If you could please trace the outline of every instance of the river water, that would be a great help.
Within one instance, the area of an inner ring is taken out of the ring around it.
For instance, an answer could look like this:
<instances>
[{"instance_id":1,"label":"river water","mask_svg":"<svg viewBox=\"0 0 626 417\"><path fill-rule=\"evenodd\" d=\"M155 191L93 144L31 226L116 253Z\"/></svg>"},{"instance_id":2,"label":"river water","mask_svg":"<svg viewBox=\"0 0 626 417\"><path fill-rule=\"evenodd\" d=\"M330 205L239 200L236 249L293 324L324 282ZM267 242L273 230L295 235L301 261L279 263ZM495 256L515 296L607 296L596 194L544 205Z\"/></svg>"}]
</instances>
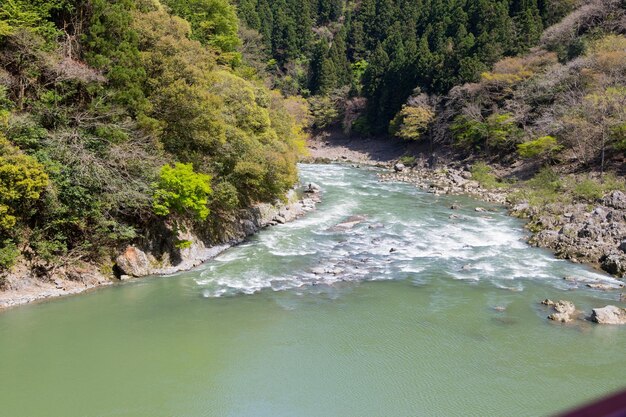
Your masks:
<instances>
[{"instance_id":1,"label":"river water","mask_svg":"<svg viewBox=\"0 0 626 417\"><path fill-rule=\"evenodd\" d=\"M463 197L436 197L404 184L378 183L374 171L335 165L302 165L301 178L321 184L325 199L315 212L296 222L271 228L194 270L174 276L149 278L83 295L10 310L0 314L0 415L10 417L133 416L533 416L548 415L626 386L626 328L595 325L585 322L564 326L547 321L541 298L568 299L583 309L619 303L617 291L602 292L585 288L585 281L616 282L582 266L555 259L547 252L526 245L521 221L507 217L502 210L480 213L473 209L486 204ZM333 227L356 214L366 219L352 228ZM578 284L562 279L567 275L580 279ZM454 201L462 206L460 210L448 209Z\"/></svg>"}]
</instances>

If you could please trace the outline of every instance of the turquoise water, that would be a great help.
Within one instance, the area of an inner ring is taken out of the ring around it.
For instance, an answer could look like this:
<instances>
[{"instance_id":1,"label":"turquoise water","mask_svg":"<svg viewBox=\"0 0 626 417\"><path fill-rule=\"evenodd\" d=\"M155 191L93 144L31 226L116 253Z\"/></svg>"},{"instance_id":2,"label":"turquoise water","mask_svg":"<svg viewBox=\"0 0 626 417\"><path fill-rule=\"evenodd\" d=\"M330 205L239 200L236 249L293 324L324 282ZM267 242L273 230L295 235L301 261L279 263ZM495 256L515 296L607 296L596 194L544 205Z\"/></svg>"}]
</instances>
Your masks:
<instances>
[{"instance_id":1,"label":"turquoise water","mask_svg":"<svg viewBox=\"0 0 626 417\"><path fill-rule=\"evenodd\" d=\"M314 181L324 188L324 203L304 219L269 229L196 269L176 276L148 278L79 296L13 309L0 314L0 415L5 416L417 416L545 416L626 386L626 328L598 326L585 322L565 326L549 322L539 300L547 298L572 300L581 309L620 303L617 292L602 292L585 288L585 281L615 281L581 266L554 259L548 252L525 245L522 224L501 212L477 213L473 207L486 205L467 198L433 196L403 184L379 184L373 171L333 165L306 165L300 168L303 181ZM349 230L332 227L355 214L366 220ZM461 203L460 219L450 219L452 201ZM563 280L563 276L576 276L580 285Z\"/></svg>"}]
</instances>

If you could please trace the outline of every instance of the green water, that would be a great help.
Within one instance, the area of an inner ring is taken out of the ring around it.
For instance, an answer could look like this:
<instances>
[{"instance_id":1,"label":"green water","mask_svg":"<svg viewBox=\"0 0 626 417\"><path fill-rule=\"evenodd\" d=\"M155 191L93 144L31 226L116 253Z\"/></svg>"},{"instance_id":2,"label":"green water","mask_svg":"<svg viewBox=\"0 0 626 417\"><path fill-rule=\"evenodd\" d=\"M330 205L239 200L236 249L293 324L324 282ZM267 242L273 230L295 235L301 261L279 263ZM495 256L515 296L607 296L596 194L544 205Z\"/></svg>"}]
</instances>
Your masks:
<instances>
[{"instance_id":1,"label":"green water","mask_svg":"<svg viewBox=\"0 0 626 417\"><path fill-rule=\"evenodd\" d=\"M0 313L0 416L102 416L545 416L626 386L626 328L597 326L585 322L569 326L549 323L538 301L544 298L570 299L583 309L619 303L616 292L597 292L561 279L567 274L591 281L611 279L579 266L553 259L547 252L524 245L521 224L499 212L486 214L473 211L479 203L465 198L435 197L405 185L377 183L374 173L342 166L302 166L303 179L319 183L324 188L324 204L303 220L266 230L243 245L233 248L196 270L175 276L145 279L79 296L15 309ZM336 230L331 227L355 213L368 218L352 230ZM449 219L451 202L461 202L460 219Z\"/></svg>"}]
</instances>

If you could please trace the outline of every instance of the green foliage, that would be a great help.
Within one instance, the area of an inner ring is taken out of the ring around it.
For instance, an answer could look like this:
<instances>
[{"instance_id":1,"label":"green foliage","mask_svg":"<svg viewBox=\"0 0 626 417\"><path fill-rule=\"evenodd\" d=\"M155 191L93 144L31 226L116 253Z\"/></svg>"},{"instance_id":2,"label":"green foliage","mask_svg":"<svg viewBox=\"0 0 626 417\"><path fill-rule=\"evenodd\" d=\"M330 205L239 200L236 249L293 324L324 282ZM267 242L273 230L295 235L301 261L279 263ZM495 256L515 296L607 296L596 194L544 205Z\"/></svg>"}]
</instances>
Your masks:
<instances>
[{"instance_id":1,"label":"green foliage","mask_svg":"<svg viewBox=\"0 0 626 417\"><path fill-rule=\"evenodd\" d=\"M459 146L481 149L486 151L507 149L511 147L522 134L511 114L506 113L495 113L482 120L478 120L462 115L456 117L450 127L456 141Z\"/></svg>"},{"instance_id":2,"label":"green foliage","mask_svg":"<svg viewBox=\"0 0 626 417\"><path fill-rule=\"evenodd\" d=\"M536 139L518 145L517 148L519 155L524 158L549 157L560 151L563 147L559 145L556 139L551 136L543 136Z\"/></svg>"},{"instance_id":3,"label":"green foliage","mask_svg":"<svg viewBox=\"0 0 626 417\"><path fill-rule=\"evenodd\" d=\"M0 245L0 271L6 270L10 270L15 264L20 254L20 252L14 242L10 240L4 240ZM2 283L0 280L0 284Z\"/></svg>"},{"instance_id":4,"label":"green foliage","mask_svg":"<svg viewBox=\"0 0 626 417\"><path fill-rule=\"evenodd\" d=\"M626 187L626 183L623 179L619 179L610 173L600 178L596 179L592 178L586 178L574 182L571 192L576 199L589 202L595 202L603 197L607 193L611 191L618 190L624 191Z\"/></svg>"},{"instance_id":5,"label":"green foliage","mask_svg":"<svg viewBox=\"0 0 626 417\"><path fill-rule=\"evenodd\" d=\"M109 259L119 247L145 235L156 221L195 226L205 229L221 227L217 217L230 218L237 209L257 201L271 201L281 197L296 181L296 155L304 149L303 130L308 111L302 100L284 98L266 88L251 69L240 66L238 27L234 6L225 0L161 1L105 0L76 1L62 0L7 0L0 8L1 78L0 95L0 127L8 140L0 155L0 218L2 239L9 238L18 248L27 248L23 255L30 262L41 262L45 267L75 259L98 261ZM154 212L172 214L167 220ZM209 178L215 182L212 194Z\"/></svg>"},{"instance_id":6,"label":"green foliage","mask_svg":"<svg viewBox=\"0 0 626 417\"><path fill-rule=\"evenodd\" d=\"M591 179L587 178L577 183L573 189L573 193L575 197L584 201L589 201L593 202L601 198L604 194L603 189L597 182Z\"/></svg>"},{"instance_id":7,"label":"green foliage","mask_svg":"<svg viewBox=\"0 0 626 417\"><path fill-rule=\"evenodd\" d=\"M192 164L175 163L174 167L166 165L161 168L159 181L153 185L154 189L154 194L153 209L157 215L164 216L173 213L184 216L189 213L193 213L194 217L200 220L205 220L209 214L208 199L212 191L210 185L211 177L208 175L194 172Z\"/></svg>"},{"instance_id":8,"label":"green foliage","mask_svg":"<svg viewBox=\"0 0 626 417\"><path fill-rule=\"evenodd\" d=\"M505 187L507 185L498 180L498 179L492 172L492 168L483 162L477 162L471 166L472 179L478 181L481 186L485 188L490 189Z\"/></svg>"},{"instance_id":9,"label":"green foliage","mask_svg":"<svg viewBox=\"0 0 626 417\"><path fill-rule=\"evenodd\" d=\"M414 163L415 165L416 160L415 156L409 155L402 155L404 156L400 157L399 162L407 166L412 166Z\"/></svg>"},{"instance_id":10,"label":"green foliage","mask_svg":"<svg viewBox=\"0 0 626 417\"><path fill-rule=\"evenodd\" d=\"M403 106L402 110L400 111L392 121L389 128L390 133L406 140L416 140L420 139L434 118L434 112L429 107L423 106Z\"/></svg>"},{"instance_id":11,"label":"green foliage","mask_svg":"<svg viewBox=\"0 0 626 417\"><path fill-rule=\"evenodd\" d=\"M377 133L387 132L389 124L416 87L427 93L445 94L454 86L466 82L475 82L484 71L501 58L525 51L537 43L546 21L554 23L571 9L554 4L552 0L540 1L525 1L483 0L457 2L428 0L417 1L365 0L359 1L321 0L237 0L238 13L245 25L259 32L267 48L268 58L275 60L270 71L275 80L289 77L290 83L274 82L291 93L308 91L324 95L336 88L351 87L353 93L362 94L368 99L367 120L368 130ZM293 84L292 69L296 63L301 61L309 61L308 76Z\"/></svg>"},{"instance_id":12,"label":"green foliage","mask_svg":"<svg viewBox=\"0 0 626 417\"><path fill-rule=\"evenodd\" d=\"M6 235L11 235L19 219L25 219L29 217L29 210L40 198L48 183L48 177L39 163L31 157L23 154L0 135L0 232Z\"/></svg>"},{"instance_id":13,"label":"green foliage","mask_svg":"<svg viewBox=\"0 0 626 417\"><path fill-rule=\"evenodd\" d=\"M165 0L164 3L171 7L173 13L186 19L192 25L192 37L204 43L216 46L223 52L235 52L240 44L240 40L237 34L238 26L238 22L235 9L227 0Z\"/></svg>"},{"instance_id":14,"label":"green foliage","mask_svg":"<svg viewBox=\"0 0 626 417\"><path fill-rule=\"evenodd\" d=\"M319 129L323 129L339 121L340 113L335 102L328 96L316 96L309 99L310 110L313 118L313 126Z\"/></svg>"}]
</instances>

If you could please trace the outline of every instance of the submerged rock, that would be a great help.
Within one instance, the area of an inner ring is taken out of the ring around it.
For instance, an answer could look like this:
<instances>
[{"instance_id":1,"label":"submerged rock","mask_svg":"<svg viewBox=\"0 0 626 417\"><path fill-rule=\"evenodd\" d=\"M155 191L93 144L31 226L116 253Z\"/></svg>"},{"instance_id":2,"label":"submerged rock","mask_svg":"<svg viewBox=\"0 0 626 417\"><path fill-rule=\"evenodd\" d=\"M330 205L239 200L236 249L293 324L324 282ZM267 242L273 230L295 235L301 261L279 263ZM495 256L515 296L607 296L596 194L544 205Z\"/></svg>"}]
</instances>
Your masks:
<instances>
[{"instance_id":1,"label":"submerged rock","mask_svg":"<svg viewBox=\"0 0 626 417\"><path fill-rule=\"evenodd\" d=\"M599 283L590 283L585 285L589 288L596 289L605 291L609 290L613 290L619 288L623 288L623 284L617 287L612 285Z\"/></svg>"},{"instance_id":2,"label":"submerged rock","mask_svg":"<svg viewBox=\"0 0 626 417\"><path fill-rule=\"evenodd\" d=\"M592 310L591 320L597 323L602 324L611 324L622 325L626 324L626 309L621 308L611 305L609 305L602 308L596 308Z\"/></svg>"},{"instance_id":3,"label":"submerged rock","mask_svg":"<svg viewBox=\"0 0 626 417\"><path fill-rule=\"evenodd\" d=\"M365 221L367 219L363 216L356 215L350 217L344 221L330 228L331 231L344 231L349 230L353 228L357 225Z\"/></svg>"}]
</instances>

